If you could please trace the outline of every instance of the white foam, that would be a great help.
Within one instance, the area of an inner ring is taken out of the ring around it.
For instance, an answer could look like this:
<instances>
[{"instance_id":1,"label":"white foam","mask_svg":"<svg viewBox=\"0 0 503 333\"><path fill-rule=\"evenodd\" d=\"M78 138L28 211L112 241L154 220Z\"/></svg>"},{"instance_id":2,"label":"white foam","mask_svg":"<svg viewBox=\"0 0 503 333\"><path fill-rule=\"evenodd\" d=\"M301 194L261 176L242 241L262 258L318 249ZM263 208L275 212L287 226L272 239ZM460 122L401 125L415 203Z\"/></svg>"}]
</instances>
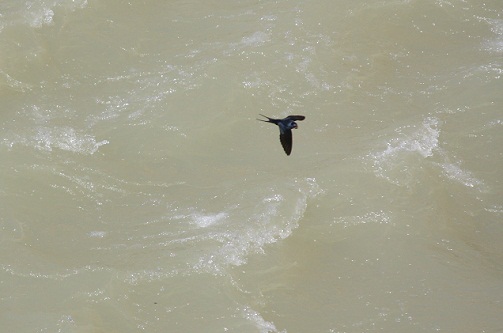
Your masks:
<instances>
[{"instance_id":1,"label":"white foam","mask_svg":"<svg viewBox=\"0 0 503 333\"><path fill-rule=\"evenodd\" d=\"M479 20L484 21L488 23L492 32L494 33L494 37L486 40L483 44L483 49L488 51L502 53L503 51L503 19L495 19L483 18L479 17Z\"/></svg>"},{"instance_id":2,"label":"white foam","mask_svg":"<svg viewBox=\"0 0 503 333\"><path fill-rule=\"evenodd\" d=\"M369 212L363 215L353 216L348 216L340 217L335 220L333 224L342 224L346 228L364 224L389 224L391 219L388 213L381 210L379 211L375 211Z\"/></svg>"},{"instance_id":3,"label":"white foam","mask_svg":"<svg viewBox=\"0 0 503 333\"><path fill-rule=\"evenodd\" d=\"M260 20L263 21L270 21L268 22L276 21L278 18L278 16L270 14L271 15L266 15L261 17Z\"/></svg>"},{"instance_id":4,"label":"white foam","mask_svg":"<svg viewBox=\"0 0 503 333\"><path fill-rule=\"evenodd\" d=\"M104 238L107 234L107 232L103 231L92 231L88 233L89 237L94 238Z\"/></svg>"},{"instance_id":5,"label":"white foam","mask_svg":"<svg viewBox=\"0 0 503 333\"><path fill-rule=\"evenodd\" d=\"M478 189L480 191L486 191L486 187L483 181L479 180L469 171L461 168L461 162L456 161L452 162L447 152L439 147L440 122L437 118L429 117L423 121L422 125L416 129L416 126L407 126L399 128L395 131L400 134L398 138L393 139L388 142L385 150L370 155L373 161L373 167L376 175L387 180L396 185L406 185L414 181L417 175L415 174L420 168L421 161L418 158L422 160L432 157L440 162L431 161L431 165L435 165L441 168L443 175L449 179L460 183L465 186ZM405 134L407 129L410 133ZM416 130L410 132L411 128Z\"/></svg>"},{"instance_id":6,"label":"white foam","mask_svg":"<svg viewBox=\"0 0 503 333\"><path fill-rule=\"evenodd\" d=\"M434 117L428 117L422 122L421 126L406 126L395 129L400 136L389 141L385 150L371 154L374 169L376 174L380 177L384 178L397 185L402 185L403 181L407 182L410 178L409 171L406 160L406 155L415 155L424 158L431 157L438 148L439 137L440 133L439 124L439 120Z\"/></svg>"},{"instance_id":7,"label":"white foam","mask_svg":"<svg viewBox=\"0 0 503 333\"><path fill-rule=\"evenodd\" d=\"M86 8L87 4L87 0L54 0L50 1L11 1L11 3L8 7L9 10L0 14L1 21L0 26L0 33L4 27L19 24L26 24L33 28L42 28L43 26L54 25L54 17L58 7L64 8L66 12L72 12L78 9Z\"/></svg>"},{"instance_id":8,"label":"white foam","mask_svg":"<svg viewBox=\"0 0 503 333\"><path fill-rule=\"evenodd\" d=\"M259 332L264 333L276 332L281 333L283 332L286 333L286 330L278 331L276 327L273 323L266 321L259 313L248 306L239 309L238 310L244 318L253 323L257 328Z\"/></svg>"},{"instance_id":9,"label":"white foam","mask_svg":"<svg viewBox=\"0 0 503 333\"><path fill-rule=\"evenodd\" d=\"M493 120L488 123L488 127L494 127L503 125L503 120L498 119L494 119L496 120Z\"/></svg>"},{"instance_id":10,"label":"white foam","mask_svg":"<svg viewBox=\"0 0 503 333\"><path fill-rule=\"evenodd\" d=\"M441 164L440 165L445 176L450 179L460 183L467 187L476 188L482 191L486 191L486 187L483 181L480 180L473 176L471 172L467 170L463 170L459 165L455 163L446 162Z\"/></svg>"},{"instance_id":11,"label":"white foam","mask_svg":"<svg viewBox=\"0 0 503 333\"><path fill-rule=\"evenodd\" d=\"M192 214L192 218L194 223L198 226L202 228L205 228L215 224L227 218L228 214L224 212L219 212L221 213L211 215L211 214L207 215L196 213Z\"/></svg>"},{"instance_id":12,"label":"white foam","mask_svg":"<svg viewBox=\"0 0 503 333\"><path fill-rule=\"evenodd\" d=\"M233 212L231 208L226 212L211 216L199 217L199 223L209 222L210 227L220 223L225 219L234 225L223 224L219 229L208 231L210 238L221 243L218 247L199 258L198 262L193 266L193 270L222 274L228 265L238 266L246 263L248 255L252 253L263 253L265 245L274 243L290 236L297 227L307 207L308 200L322 192L315 180L309 179L295 180L293 186L299 190L295 200L291 198L287 200L282 194L275 191L266 196L255 206L256 213L246 218L234 215L234 213L239 214L240 209Z\"/></svg>"},{"instance_id":13,"label":"white foam","mask_svg":"<svg viewBox=\"0 0 503 333\"><path fill-rule=\"evenodd\" d=\"M233 43L229 43L229 49L224 51L224 54L228 56L232 55L235 52L242 51L243 49L260 47L268 42L270 42L271 38L270 34L262 31L258 31L246 36L242 37L241 42Z\"/></svg>"},{"instance_id":14,"label":"white foam","mask_svg":"<svg viewBox=\"0 0 503 333\"><path fill-rule=\"evenodd\" d=\"M100 147L109 143L107 140L97 141L94 136L77 132L74 128L68 127L57 127L53 128L45 127L37 127L32 134L28 134L23 136L17 134L14 139L4 139L4 143L11 147L17 144L32 147L39 150L51 151L56 148L59 149L87 155L91 155L98 151Z\"/></svg>"},{"instance_id":15,"label":"white foam","mask_svg":"<svg viewBox=\"0 0 503 333\"><path fill-rule=\"evenodd\" d=\"M4 71L0 69L0 77L5 83L5 84L11 88L16 91L23 92L23 93L32 90L32 86L28 84L22 82L15 79L8 74L4 72ZM1 85L4 82L0 82ZM1 15L0 18L1 20ZM1 33L1 28L0 31Z\"/></svg>"},{"instance_id":16,"label":"white foam","mask_svg":"<svg viewBox=\"0 0 503 333\"><path fill-rule=\"evenodd\" d=\"M499 214L503 214L503 205L494 205L488 208L485 208L486 211L492 213Z\"/></svg>"},{"instance_id":17,"label":"white foam","mask_svg":"<svg viewBox=\"0 0 503 333\"><path fill-rule=\"evenodd\" d=\"M262 45L270 40L270 36L266 33L261 31L258 31L248 36L243 37L241 41L241 45L247 46L254 47Z\"/></svg>"},{"instance_id":18,"label":"white foam","mask_svg":"<svg viewBox=\"0 0 503 333\"><path fill-rule=\"evenodd\" d=\"M110 143L106 140L97 142L95 138L88 134L83 134L79 133L74 129L70 127L54 128L55 129L42 127L38 129L34 139L37 143L37 147L46 150L52 150L52 147L83 154L94 154L99 148L100 146Z\"/></svg>"},{"instance_id":19,"label":"white foam","mask_svg":"<svg viewBox=\"0 0 503 333\"><path fill-rule=\"evenodd\" d=\"M29 13L31 14L30 24L32 27L39 28L45 25L49 25L53 24L53 20L54 12L52 9L45 8L41 8L40 10Z\"/></svg>"}]
</instances>

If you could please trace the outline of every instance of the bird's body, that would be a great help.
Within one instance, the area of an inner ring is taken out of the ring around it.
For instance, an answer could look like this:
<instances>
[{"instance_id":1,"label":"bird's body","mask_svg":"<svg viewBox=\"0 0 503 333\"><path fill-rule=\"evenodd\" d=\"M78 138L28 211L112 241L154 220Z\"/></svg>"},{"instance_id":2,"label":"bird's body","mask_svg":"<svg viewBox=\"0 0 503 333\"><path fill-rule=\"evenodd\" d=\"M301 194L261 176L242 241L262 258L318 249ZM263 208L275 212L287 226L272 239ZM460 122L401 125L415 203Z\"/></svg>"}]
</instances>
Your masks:
<instances>
[{"instance_id":1,"label":"bird's body","mask_svg":"<svg viewBox=\"0 0 503 333\"><path fill-rule=\"evenodd\" d=\"M301 121L305 119L305 116L299 115L291 115L285 118L281 119L276 119L268 117L264 115L260 114L260 115L268 119L267 120L257 119L258 120L271 123L278 125L280 132L280 140L283 148L286 154L290 155L292 148L292 143L293 143L291 130L298 128L296 121Z\"/></svg>"}]
</instances>

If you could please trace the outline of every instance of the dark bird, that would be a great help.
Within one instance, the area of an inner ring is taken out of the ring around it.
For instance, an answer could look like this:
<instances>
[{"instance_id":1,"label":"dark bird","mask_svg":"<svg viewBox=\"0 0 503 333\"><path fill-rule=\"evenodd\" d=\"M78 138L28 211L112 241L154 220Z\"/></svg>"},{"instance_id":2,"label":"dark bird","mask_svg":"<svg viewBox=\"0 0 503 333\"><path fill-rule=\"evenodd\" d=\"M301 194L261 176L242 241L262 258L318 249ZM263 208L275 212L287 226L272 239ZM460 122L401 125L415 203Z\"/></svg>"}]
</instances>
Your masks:
<instances>
[{"instance_id":1,"label":"dark bird","mask_svg":"<svg viewBox=\"0 0 503 333\"><path fill-rule=\"evenodd\" d=\"M301 121L305 119L305 116L299 115L291 115L283 119L274 119L261 114L260 115L264 117L268 120L256 119L260 121L272 123L278 125L280 132L280 140L284 150L287 155L290 155L292 148L292 134L291 130L298 128L296 121Z\"/></svg>"}]
</instances>

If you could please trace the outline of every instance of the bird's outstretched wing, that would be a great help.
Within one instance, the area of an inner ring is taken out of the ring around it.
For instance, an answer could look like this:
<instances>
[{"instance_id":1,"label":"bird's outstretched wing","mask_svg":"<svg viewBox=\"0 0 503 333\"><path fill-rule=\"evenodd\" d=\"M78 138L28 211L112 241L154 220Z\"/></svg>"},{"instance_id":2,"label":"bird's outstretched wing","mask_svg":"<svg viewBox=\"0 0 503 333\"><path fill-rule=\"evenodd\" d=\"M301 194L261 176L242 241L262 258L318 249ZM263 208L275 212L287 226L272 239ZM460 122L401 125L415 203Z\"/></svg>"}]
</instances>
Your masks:
<instances>
[{"instance_id":1,"label":"bird's outstretched wing","mask_svg":"<svg viewBox=\"0 0 503 333\"><path fill-rule=\"evenodd\" d=\"M305 119L305 116L299 115L291 115L285 118L288 119L296 121L301 121Z\"/></svg>"},{"instance_id":2,"label":"bird's outstretched wing","mask_svg":"<svg viewBox=\"0 0 503 333\"><path fill-rule=\"evenodd\" d=\"M292 131L288 129L284 129L286 130L280 131L280 139L282 146L284 150L287 155L291 155L290 154L292 150Z\"/></svg>"}]
</instances>

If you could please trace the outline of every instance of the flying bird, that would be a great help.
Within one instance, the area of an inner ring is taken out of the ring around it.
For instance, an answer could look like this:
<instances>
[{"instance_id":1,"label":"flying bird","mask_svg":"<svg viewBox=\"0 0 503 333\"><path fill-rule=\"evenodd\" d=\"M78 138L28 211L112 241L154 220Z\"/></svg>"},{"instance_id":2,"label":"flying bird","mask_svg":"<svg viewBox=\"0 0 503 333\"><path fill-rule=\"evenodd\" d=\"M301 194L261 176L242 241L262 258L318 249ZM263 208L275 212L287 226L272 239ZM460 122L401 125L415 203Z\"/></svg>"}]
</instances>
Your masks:
<instances>
[{"instance_id":1,"label":"flying bird","mask_svg":"<svg viewBox=\"0 0 503 333\"><path fill-rule=\"evenodd\" d=\"M283 119L274 119L261 114L260 115L264 117L268 120L256 119L260 121L272 123L278 125L280 132L280 141L284 150L287 155L290 155L292 148L292 134L291 130L298 128L296 121L301 121L305 119L305 116L299 115L291 115Z\"/></svg>"}]
</instances>

